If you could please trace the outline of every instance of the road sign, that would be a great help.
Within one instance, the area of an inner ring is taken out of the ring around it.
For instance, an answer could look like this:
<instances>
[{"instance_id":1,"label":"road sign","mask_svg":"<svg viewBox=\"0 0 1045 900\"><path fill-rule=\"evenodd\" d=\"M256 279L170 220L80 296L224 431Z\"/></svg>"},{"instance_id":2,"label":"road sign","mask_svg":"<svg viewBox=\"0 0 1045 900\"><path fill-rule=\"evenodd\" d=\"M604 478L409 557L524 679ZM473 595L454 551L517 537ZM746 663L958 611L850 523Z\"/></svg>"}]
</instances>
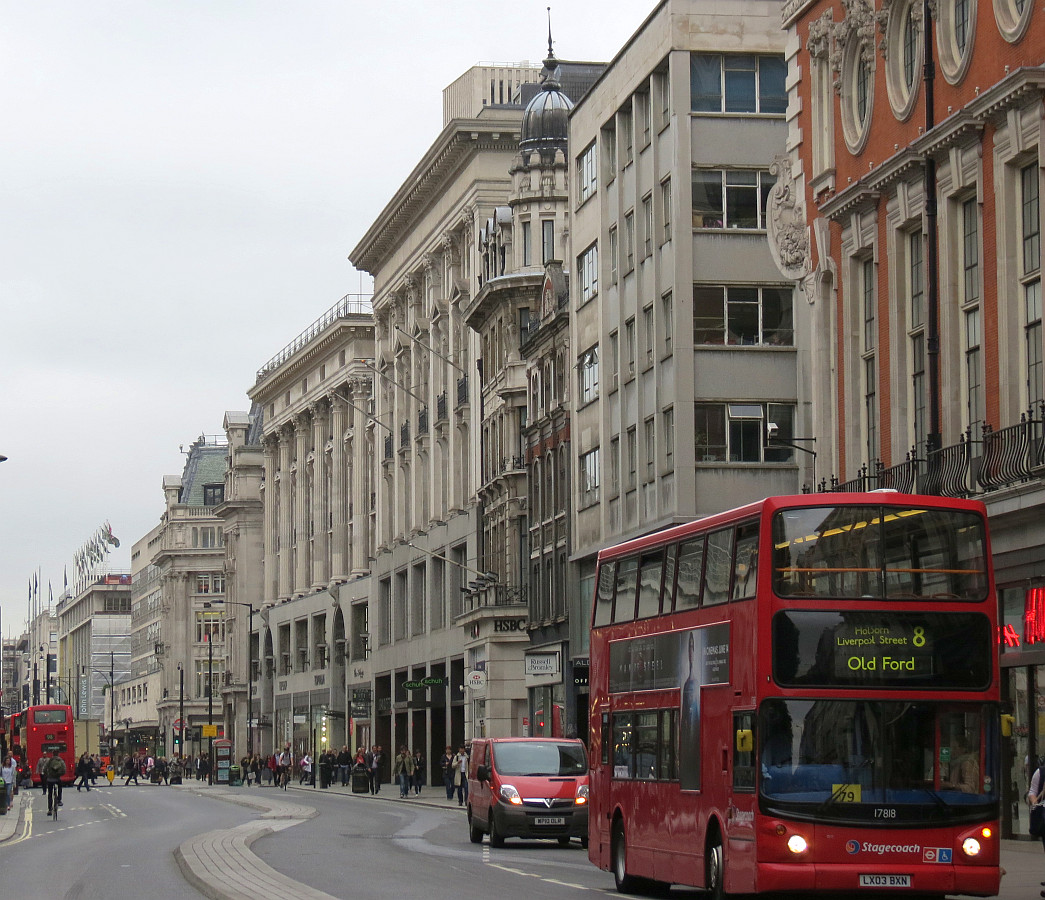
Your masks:
<instances>
[{"instance_id":1,"label":"road sign","mask_svg":"<svg viewBox=\"0 0 1045 900\"><path fill-rule=\"evenodd\" d=\"M201 734L202 738L218 738L218 726L215 724L201 725Z\"/></svg>"}]
</instances>

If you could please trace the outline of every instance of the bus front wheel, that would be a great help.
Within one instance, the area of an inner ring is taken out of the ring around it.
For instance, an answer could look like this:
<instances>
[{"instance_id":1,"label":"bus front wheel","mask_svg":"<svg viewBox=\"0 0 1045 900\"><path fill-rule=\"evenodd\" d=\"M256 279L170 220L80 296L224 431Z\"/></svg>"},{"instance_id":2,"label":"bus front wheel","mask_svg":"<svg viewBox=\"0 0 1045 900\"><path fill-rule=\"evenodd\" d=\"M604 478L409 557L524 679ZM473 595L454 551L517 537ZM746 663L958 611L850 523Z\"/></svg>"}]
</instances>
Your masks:
<instances>
[{"instance_id":1,"label":"bus front wheel","mask_svg":"<svg viewBox=\"0 0 1045 900\"><path fill-rule=\"evenodd\" d=\"M725 896L724 885L724 854L721 839L717 834L708 848L706 859L706 875L705 884L708 895L712 900L724 900Z\"/></svg>"},{"instance_id":2,"label":"bus front wheel","mask_svg":"<svg viewBox=\"0 0 1045 900\"><path fill-rule=\"evenodd\" d=\"M638 888L638 879L627 873L627 848L624 828L622 823L619 819L614 826L611 844L612 868L616 888L618 892L628 894L635 893Z\"/></svg>"}]
</instances>

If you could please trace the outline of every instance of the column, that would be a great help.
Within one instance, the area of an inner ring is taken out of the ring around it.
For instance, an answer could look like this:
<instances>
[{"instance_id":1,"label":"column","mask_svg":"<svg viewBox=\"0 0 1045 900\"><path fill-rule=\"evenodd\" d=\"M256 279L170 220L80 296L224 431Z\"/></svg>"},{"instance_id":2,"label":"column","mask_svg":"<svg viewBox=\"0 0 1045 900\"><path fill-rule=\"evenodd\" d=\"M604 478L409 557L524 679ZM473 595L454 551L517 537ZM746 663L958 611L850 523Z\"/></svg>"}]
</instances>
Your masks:
<instances>
[{"instance_id":1,"label":"column","mask_svg":"<svg viewBox=\"0 0 1045 900\"><path fill-rule=\"evenodd\" d=\"M362 416L358 412L355 416L355 426L352 430L351 454L352 462L351 484L352 510L352 537L351 558L353 575L362 575L367 573L369 567L367 538L371 497L371 491L378 488L375 475L375 484L371 485L367 478L367 437L369 430ZM358 409L366 409L370 401L371 383L369 379L359 379L354 382L353 400Z\"/></svg>"},{"instance_id":2,"label":"column","mask_svg":"<svg viewBox=\"0 0 1045 900\"><path fill-rule=\"evenodd\" d=\"M330 464L332 471L330 497L328 501L332 514L330 558L330 578L332 583L348 581L348 567L346 558L347 542L345 513L346 507L344 468L345 468L345 437L347 425L347 406L343 398L337 394L333 393L328 396L332 419Z\"/></svg>"},{"instance_id":3,"label":"column","mask_svg":"<svg viewBox=\"0 0 1045 900\"><path fill-rule=\"evenodd\" d=\"M330 525L328 487L330 481L328 477L329 458L325 450L329 431L329 407L326 402L321 400L311 405L313 429L312 530L313 535L312 558L312 589L318 590L326 586L329 579L329 531Z\"/></svg>"},{"instance_id":4,"label":"column","mask_svg":"<svg viewBox=\"0 0 1045 900\"><path fill-rule=\"evenodd\" d=\"M292 481L291 468L293 456L293 435L290 427L284 427L279 434L279 470L278 553L278 596L280 600L289 598L292 593L292 570L291 565L292 555L293 513L292 506Z\"/></svg>"},{"instance_id":5,"label":"column","mask_svg":"<svg viewBox=\"0 0 1045 900\"><path fill-rule=\"evenodd\" d=\"M278 467L279 440L277 434L269 434L263 438L264 456L264 493L263 497L264 533L263 539L264 543L263 560L264 569L263 602L270 605L276 602L279 584L277 559L278 535L277 531L279 492Z\"/></svg>"},{"instance_id":6,"label":"column","mask_svg":"<svg viewBox=\"0 0 1045 900\"><path fill-rule=\"evenodd\" d=\"M304 594L310 585L309 568L309 557L308 484L307 461L308 441L310 429L308 416L302 413L294 418L294 449L296 457L294 467L293 551L294 559L292 593L298 595Z\"/></svg>"}]
</instances>

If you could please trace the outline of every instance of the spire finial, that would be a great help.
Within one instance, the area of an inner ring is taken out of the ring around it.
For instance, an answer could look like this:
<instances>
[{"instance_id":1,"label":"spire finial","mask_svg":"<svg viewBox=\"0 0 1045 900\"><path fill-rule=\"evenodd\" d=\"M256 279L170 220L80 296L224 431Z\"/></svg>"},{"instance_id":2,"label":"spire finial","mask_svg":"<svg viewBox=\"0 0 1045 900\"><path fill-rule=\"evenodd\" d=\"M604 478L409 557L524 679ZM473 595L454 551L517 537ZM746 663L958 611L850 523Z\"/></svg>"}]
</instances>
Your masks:
<instances>
[{"instance_id":1,"label":"spire finial","mask_svg":"<svg viewBox=\"0 0 1045 900\"><path fill-rule=\"evenodd\" d=\"M550 13L550 6L547 7L548 23L548 54L549 58L554 58L551 26Z\"/></svg>"}]
</instances>

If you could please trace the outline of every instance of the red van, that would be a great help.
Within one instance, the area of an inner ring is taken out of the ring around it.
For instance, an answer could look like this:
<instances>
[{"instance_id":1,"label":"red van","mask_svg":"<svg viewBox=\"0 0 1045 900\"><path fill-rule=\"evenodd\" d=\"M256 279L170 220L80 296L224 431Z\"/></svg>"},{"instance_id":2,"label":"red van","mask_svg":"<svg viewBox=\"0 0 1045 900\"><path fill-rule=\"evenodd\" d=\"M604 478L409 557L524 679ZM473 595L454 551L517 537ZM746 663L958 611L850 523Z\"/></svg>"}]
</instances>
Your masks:
<instances>
[{"instance_id":1,"label":"red van","mask_svg":"<svg viewBox=\"0 0 1045 900\"><path fill-rule=\"evenodd\" d=\"M470 841L480 844L484 833L489 833L491 846L502 847L505 837L554 838L565 847L572 837L580 838L582 846L588 846L588 801L589 781L587 755L584 744L575 739L518 738L478 738L472 740L469 764L467 815Z\"/></svg>"}]
</instances>

